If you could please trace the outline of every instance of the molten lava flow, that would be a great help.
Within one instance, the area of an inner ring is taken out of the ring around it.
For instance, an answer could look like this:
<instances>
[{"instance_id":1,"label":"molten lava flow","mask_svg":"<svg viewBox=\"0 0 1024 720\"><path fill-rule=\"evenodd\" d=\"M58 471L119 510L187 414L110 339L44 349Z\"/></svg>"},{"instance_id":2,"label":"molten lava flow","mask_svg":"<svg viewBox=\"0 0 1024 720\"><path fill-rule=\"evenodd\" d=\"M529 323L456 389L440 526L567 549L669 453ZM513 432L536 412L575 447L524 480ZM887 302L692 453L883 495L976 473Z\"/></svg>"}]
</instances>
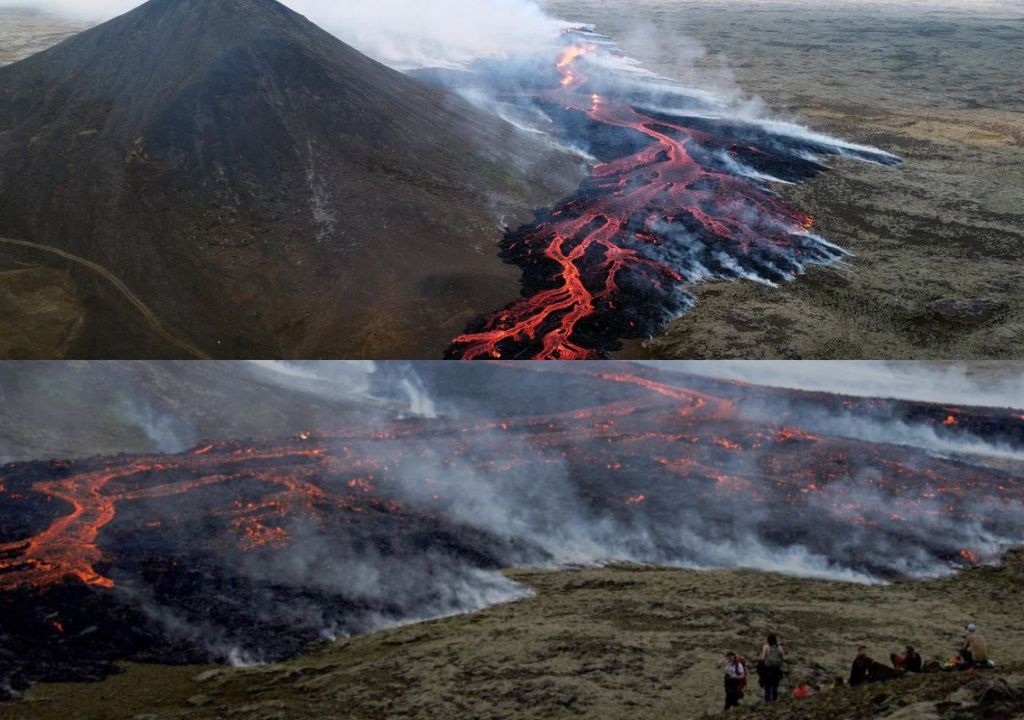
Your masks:
<instances>
[{"instance_id":1,"label":"molten lava flow","mask_svg":"<svg viewBox=\"0 0 1024 720\"><path fill-rule=\"evenodd\" d=\"M459 417L378 421L277 439L207 443L185 453L12 464L0 468L0 636L13 639L37 679L70 669L68 677L94 676L90 651L115 660L134 656L181 661L181 635L166 637L151 622L153 607L242 647L251 641L262 658L285 658L325 632L358 632L395 619L466 609L459 599L439 608L437 598L479 594L504 566L590 562L745 565L781 559L787 569L806 551L813 564L887 578L991 561L1000 544L1024 541L1024 480L1014 470L941 457L911 448L830 436L800 427L804 407L791 391L749 388L620 364L514 364L469 373L485 412ZM915 413L921 426L953 434L982 427L1024 445L1024 422L1006 411L962 409L956 427L937 428L950 409L904 402L898 414L891 405L814 396L845 417L891 419ZM188 659L212 659L201 632ZM743 398L756 398L759 418L745 416ZM525 376L547 380L529 391L515 382ZM765 404L782 394L778 415L764 412Z\"/></svg>"},{"instance_id":2,"label":"molten lava flow","mask_svg":"<svg viewBox=\"0 0 1024 720\"><path fill-rule=\"evenodd\" d=\"M24 486L12 486L12 476L0 476L0 511L40 495L68 509L32 536L0 543L0 590L49 587L70 577L102 589L115 585L106 570L132 548L122 547L110 554L102 548L104 535L123 515L121 507L133 510L123 522L151 533L173 533L176 523L187 519L221 539L206 539L246 553L287 551L295 529L349 522L354 517L380 512L400 522L411 501L425 503L424 512L440 512L461 493L474 494L474 486L454 487L434 474L464 463L488 477L502 477L564 461L592 499L630 507L656 525L661 512L671 521L695 502L713 508L739 501L763 505L793 533L804 516L822 515L831 523L873 527L942 522L989 523L981 508L1021 502L1024 492L1017 478L920 454L905 464L901 449L815 435L790 425L756 425L740 418L734 401L622 368L535 366L542 374L573 372L626 397L570 411L465 422L442 419L305 434L277 443L211 443L178 455L107 459L80 464L58 463L41 467L44 477ZM401 479L420 473L420 460L443 448L443 466L421 476L422 490L411 497ZM475 439L491 433L530 440L530 453L506 451L504 442L475 447ZM149 516L147 502L180 503L182 517ZM967 562L978 562L977 550L959 547L949 552ZM884 494L885 503L864 506L864 493Z\"/></svg>"},{"instance_id":3,"label":"molten lava flow","mask_svg":"<svg viewBox=\"0 0 1024 720\"><path fill-rule=\"evenodd\" d=\"M101 470L74 475L60 480L39 482L33 486L33 491L69 504L72 511L29 540L0 544L0 590L12 589L24 584L43 588L71 576L89 585L111 588L115 582L96 571L95 566L104 557L97 542L101 531L115 519L117 504L186 494L208 485L226 483L239 476L221 471L235 464L248 465L285 457L292 461L300 459L320 459L323 449L278 452L240 451L231 453L226 460L222 455L212 455L212 444L182 456L140 458L122 467L107 467ZM319 499L323 494L318 488L289 477L263 476L264 481L282 486L282 512ZM283 539L275 529L263 528L255 518L239 518L237 528L248 544L256 544ZM150 476L172 478L168 484L150 481L145 486L135 485ZM180 472L199 475L196 479L180 480L175 475ZM203 474L203 467L218 468L217 473ZM240 510L249 512L255 508L247 507Z\"/></svg>"},{"instance_id":4,"label":"molten lava flow","mask_svg":"<svg viewBox=\"0 0 1024 720\"><path fill-rule=\"evenodd\" d=\"M793 278L809 263L826 263L840 258L844 252L810 232L815 220L763 186L763 177L742 163L780 165L787 161L817 168L798 149L765 151L745 140L714 132L684 118L659 117L639 111L628 96L620 98L593 90L581 66L599 47L590 43L574 43L565 49L554 64L559 80L556 89L539 92L538 101L561 114L585 117L592 125L591 136L631 138L642 147L594 168L592 176L577 193L527 227L507 236L503 245L503 256L524 268L524 298L482 320L453 341L447 356L465 359L529 358L540 359L595 359L618 347L620 338L649 336L693 303L684 285L708 278L746 278L771 284Z\"/></svg>"}]
</instances>

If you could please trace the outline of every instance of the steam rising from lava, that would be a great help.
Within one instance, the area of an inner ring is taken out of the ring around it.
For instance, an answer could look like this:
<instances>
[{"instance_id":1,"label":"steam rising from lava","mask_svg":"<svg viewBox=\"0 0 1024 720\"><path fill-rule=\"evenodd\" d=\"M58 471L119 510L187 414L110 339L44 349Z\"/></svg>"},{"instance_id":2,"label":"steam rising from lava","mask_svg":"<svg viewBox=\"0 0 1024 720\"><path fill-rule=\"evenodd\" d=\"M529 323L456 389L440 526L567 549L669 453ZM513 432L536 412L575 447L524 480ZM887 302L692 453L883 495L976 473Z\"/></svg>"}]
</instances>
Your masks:
<instances>
[{"instance_id":1,"label":"steam rising from lava","mask_svg":"<svg viewBox=\"0 0 1024 720\"><path fill-rule=\"evenodd\" d=\"M413 383L437 392L438 418L383 419L281 439L206 443L180 454L105 457L8 465L0 473L0 635L26 661L5 671L18 677L80 677L101 674L114 658L270 660L296 652L308 641L478 607L522 596L523 591L500 574L502 566L626 561L684 566L749 566L798 574L856 580L936 573L995 557L1003 544L1024 540L1024 485L1016 469L980 465L919 450L822 434L814 425L797 425L807 406L830 405L865 419L890 416L898 407L881 401L808 396L667 374L625 365L524 368L485 366L478 371L445 364L425 368ZM1004 412L902 403L898 411L954 436L962 428L1024 447L1024 417ZM747 411L774 403L780 411L768 419Z\"/></svg>"},{"instance_id":2,"label":"steam rising from lava","mask_svg":"<svg viewBox=\"0 0 1024 720\"><path fill-rule=\"evenodd\" d=\"M826 169L820 156L843 155L883 165L896 165L900 160L882 151L833 139L792 124L750 117L745 109L704 91L686 88L646 72L619 52L614 42L584 26L564 31L560 50L552 59L480 60L468 72L423 74L476 98L499 103L502 115L520 126L551 135L595 162L590 179L553 209L538 212L532 224L509 233L502 243L502 257L523 269L523 299L473 324L449 349L449 357L471 359L492 358L583 359L600 357L619 348L621 339L649 337L693 305L687 286L705 280L749 280L773 286L792 280L810 265L837 262L846 252L813 232L814 219L782 198L768 185L804 182Z\"/></svg>"},{"instance_id":3,"label":"steam rising from lava","mask_svg":"<svg viewBox=\"0 0 1024 720\"><path fill-rule=\"evenodd\" d=\"M525 0L455 0L324 3L320 0L292 0L286 3L376 58L457 90L516 125L574 151L593 163L590 176L576 191L553 207L537 212L533 223L507 233L501 244L501 257L523 269L523 298L473 322L447 349L448 358L597 359L619 348L623 339L651 337L693 305L690 284L715 280L747 280L774 286L790 281L812 265L839 262L847 253L814 232L815 219L786 200L772 186L805 182L826 169L820 158L840 154L885 166L900 163L888 153L759 116L754 105L682 85L647 72L591 27L574 27L544 14L536 3Z\"/></svg>"}]
</instances>

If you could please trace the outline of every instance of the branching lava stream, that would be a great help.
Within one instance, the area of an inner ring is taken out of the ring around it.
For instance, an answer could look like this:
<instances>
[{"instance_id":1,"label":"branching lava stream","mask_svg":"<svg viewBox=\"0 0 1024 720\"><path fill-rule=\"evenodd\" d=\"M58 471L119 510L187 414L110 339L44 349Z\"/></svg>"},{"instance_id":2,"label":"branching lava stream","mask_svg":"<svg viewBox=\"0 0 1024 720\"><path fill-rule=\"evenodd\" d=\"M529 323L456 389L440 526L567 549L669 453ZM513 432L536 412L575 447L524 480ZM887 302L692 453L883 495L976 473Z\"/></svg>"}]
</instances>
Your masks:
<instances>
[{"instance_id":1,"label":"branching lava stream","mask_svg":"<svg viewBox=\"0 0 1024 720\"><path fill-rule=\"evenodd\" d=\"M632 143L636 149L594 167L590 180L553 210L539 213L535 223L506 236L502 255L524 269L524 298L477 323L452 343L447 356L466 359L596 359L619 347L619 339L650 336L693 304L684 286L705 279L750 279L770 284L791 280L809 264L833 262L845 252L811 232L815 220L764 186L767 179L798 183L824 169L813 155L840 152L892 165L897 159L876 151L855 152L825 143L769 136L763 149L750 138L765 132L679 115L642 112L631 97L619 97L615 88L604 90L585 73L587 57L608 52L600 42L587 42L588 31L567 34L568 45L555 64L558 80L553 89L538 89L536 102L552 116L586 117L589 123L568 122L567 140L591 145Z\"/></svg>"}]
</instances>

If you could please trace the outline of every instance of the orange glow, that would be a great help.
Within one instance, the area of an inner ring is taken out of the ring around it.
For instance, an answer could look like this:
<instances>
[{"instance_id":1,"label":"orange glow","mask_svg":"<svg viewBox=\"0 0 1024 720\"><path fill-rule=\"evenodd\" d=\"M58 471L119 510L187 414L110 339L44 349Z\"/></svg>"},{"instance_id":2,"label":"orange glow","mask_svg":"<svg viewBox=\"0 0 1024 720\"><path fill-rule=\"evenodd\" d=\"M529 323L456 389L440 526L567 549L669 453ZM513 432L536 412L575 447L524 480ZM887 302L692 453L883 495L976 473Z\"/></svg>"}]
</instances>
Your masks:
<instances>
[{"instance_id":1,"label":"orange glow","mask_svg":"<svg viewBox=\"0 0 1024 720\"><path fill-rule=\"evenodd\" d=\"M465 333L452 340L450 355L467 360L509 358L508 346L530 345L530 354L515 357L541 360L598 359L602 354L574 338L581 323L615 307L621 274L641 272L654 287L675 288L688 280L680 271L622 243L625 236L642 241L653 237L647 227L636 228L636 217L647 214L647 225L665 220L649 208L663 205L676 214L687 214L710 235L741 248L782 241L782 229L802 233L815 224L812 216L787 204L780 196L750 187L746 179L701 165L690 152L708 139L707 134L664 120L655 121L624 103L611 102L597 94L582 91L589 80L576 63L582 57L598 50L594 44L576 44L564 49L555 62L561 76L558 86L543 96L568 110L583 113L596 123L645 135L650 143L638 152L593 168L591 184L594 191L584 207L573 207L572 216L560 217L558 211L518 241L516 249L536 248L537 258L553 269L544 288L485 318L483 329ZM755 214L748 210L753 204L759 209Z\"/></svg>"},{"instance_id":2,"label":"orange glow","mask_svg":"<svg viewBox=\"0 0 1024 720\"><path fill-rule=\"evenodd\" d=\"M592 53L596 50L596 46L591 44L567 47L559 57L556 63L557 69L564 69L568 67L578 59L588 54Z\"/></svg>"},{"instance_id":3,"label":"orange glow","mask_svg":"<svg viewBox=\"0 0 1024 720\"><path fill-rule=\"evenodd\" d=\"M353 489L356 489L368 494L373 492L374 488L370 482L362 478L357 478L349 481L348 486Z\"/></svg>"}]
</instances>

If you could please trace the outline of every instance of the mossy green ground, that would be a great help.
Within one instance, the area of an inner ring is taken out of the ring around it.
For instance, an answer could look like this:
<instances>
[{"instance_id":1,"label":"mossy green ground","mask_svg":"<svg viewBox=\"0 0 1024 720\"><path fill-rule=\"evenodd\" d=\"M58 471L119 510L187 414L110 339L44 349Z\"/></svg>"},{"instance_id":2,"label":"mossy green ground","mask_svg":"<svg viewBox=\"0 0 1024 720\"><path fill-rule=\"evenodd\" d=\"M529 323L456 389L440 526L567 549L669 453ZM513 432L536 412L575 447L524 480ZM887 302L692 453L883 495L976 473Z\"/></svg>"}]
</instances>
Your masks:
<instances>
[{"instance_id":1,"label":"mossy green ground","mask_svg":"<svg viewBox=\"0 0 1024 720\"><path fill-rule=\"evenodd\" d=\"M1024 674L1024 553L1016 552L1001 567L973 569L948 578L873 586L803 579L750 571L698 571L629 567L548 572L516 570L509 575L537 591L531 598L472 614L406 626L311 649L308 654L284 663L253 668L128 666L125 673L98 684L46 684L32 688L21 702L0 708L0 719L160 720L238 717L256 720L331 718L595 718L606 720L689 718L719 711L722 681L715 661L728 648L754 656L766 631L779 632L792 657L785 689L798 677L822 678L846 673L857 644L865 643L879 659L910 641L928 657L953 652L965 621L976 621L984 629L1001 669L985 676L986 683L1000 677L1016 683ZM740 716L821 718L900 717L948 717L932 711L937 699L940 709L960 707L946 697L977 679L961 673L910 678L883 686L828 692L801 702L787 700L771 710L758 705L753 686Z\"/></svg>"}]
</instances>

